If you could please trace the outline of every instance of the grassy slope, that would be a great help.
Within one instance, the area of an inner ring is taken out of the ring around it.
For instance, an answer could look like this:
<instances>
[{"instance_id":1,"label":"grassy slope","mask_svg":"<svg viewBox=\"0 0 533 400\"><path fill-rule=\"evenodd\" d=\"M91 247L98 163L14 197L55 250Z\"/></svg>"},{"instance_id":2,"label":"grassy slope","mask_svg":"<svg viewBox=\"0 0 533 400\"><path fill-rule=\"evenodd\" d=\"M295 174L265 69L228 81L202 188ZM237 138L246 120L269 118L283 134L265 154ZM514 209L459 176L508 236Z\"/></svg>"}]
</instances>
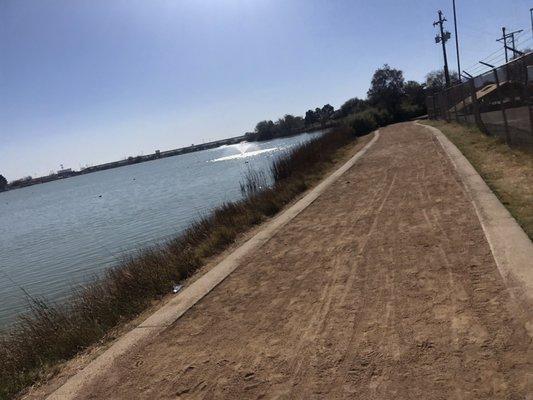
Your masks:
<instances>
[{"instance_id":1,"label":"grassy slope","mask_svg":"<svg viewBox=\"0 0 533 400\"><path fill-rule=\"evenodd\" d=\"M324 176L339 159L343 159L353 151L354 136L351 130L346 128L337 128L293 150L273 164L272 171L276 182L273 188L257 190L262 186L261 177L253 174L247 177L242 187L246 196L244 200L223 205L166 244L142 251L138 254L108 270L102 278L76 290L69 301L61 305L36 301L30 314L26 315L10 330L0 334L0 399L9 398L20 390L45 377L59 364L98 342L102 343L119 326L130 321L168 293L174 283L186 278L213 256L219 253L235 240L238 235L276 213L285 205Z\"/></svg>"},{"instance_id":2,"label":"grassy slope","mask_svg":"<svg viewBox=\"0 0 533 400\"><path fill-rule=\"evenodd\" d=\"M531 239L533 239L533 152L524 149L510 148L500 139L484 135L474 126L468 126L440 121L424 121L424 123L438 128L453 142L470 162L521 226Z\"/></svg>"}]
</instances>

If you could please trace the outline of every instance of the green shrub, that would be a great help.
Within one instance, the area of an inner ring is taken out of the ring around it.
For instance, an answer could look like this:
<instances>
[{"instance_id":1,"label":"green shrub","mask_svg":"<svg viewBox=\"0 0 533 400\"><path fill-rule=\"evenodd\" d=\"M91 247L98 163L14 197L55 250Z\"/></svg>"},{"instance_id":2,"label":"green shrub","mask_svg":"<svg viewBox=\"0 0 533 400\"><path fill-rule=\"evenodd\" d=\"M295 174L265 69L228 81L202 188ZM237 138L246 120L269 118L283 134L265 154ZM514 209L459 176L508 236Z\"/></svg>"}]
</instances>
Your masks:
<instances>
[{"instance_id":1,"label":"green shrub","mask_svg":"<svg viewBox=\"0 0 533 400\"><path fill-rule=\"evenodd\" d=\"M376 129L378 125L374 117L371 113L365 111L361 113L355 114L351 120L351 127L357 136L365 135L371 132Z\"/></svg>"}]
</instances>

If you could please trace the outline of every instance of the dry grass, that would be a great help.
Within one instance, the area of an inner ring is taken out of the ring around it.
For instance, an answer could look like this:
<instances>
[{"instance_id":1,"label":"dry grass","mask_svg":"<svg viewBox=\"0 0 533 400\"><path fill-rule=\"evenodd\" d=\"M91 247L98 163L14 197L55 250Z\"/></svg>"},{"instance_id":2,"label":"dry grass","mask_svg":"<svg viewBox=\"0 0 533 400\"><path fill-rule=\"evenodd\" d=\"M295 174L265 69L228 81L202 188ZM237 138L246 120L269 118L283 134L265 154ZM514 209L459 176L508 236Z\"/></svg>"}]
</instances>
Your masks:
<instances>
[{"instance_id":1,"label":"dry grass","mask_svg":"<svg viewBox=\"0 0 533 400\"><path fill-rule=\"evenodd\" d=\"M274 161L271 167L271 171L273 178L276 182L281 182L291 177L302 177L307 174L313 165L322 163L331 160L331 156L338 148L343 146L350 142L353 138L350 128L344 127L339 127L327 133L329 140L325 141L317 140L312 140L305 143L290 152L290 156L282 157Z\"/></svg>"},{"instance_id":2,"label":"dry grass","mask_svg":"<svg viewBox=\"0 0 533 400\"><path fill-rule=\"evenodd\" d=\"M237 202L224 204L205 217L196 222L174 239L162 245L143 250L106 271L102 277L82 287L76 288L68 301L58 304L30 298L32 309L9 330L0 334L0 399L7 399L44 376L60 363L74 356L95 343L103 341L112 330L131 320L157 300L169 293L173 285L191 275L212 256L220 252L236 239L238 235L276 213L322 175L346 145L356 139L349 128L337 128L285 154L272 165L273 186L266 188L267 177L249 170L241 187L245 199Z\"/></svg>"},{"instance_id":3,"label":"dry grass","mask_svg":"<svg viewBox=\"0 0 533 400\"><path fill-rule=\"evenodd\" d=\"M510 148L500 139L484 135L474 126L468 126L440 121L423 121L425 123L438 128L454 143L470 162L521 226L531 239L533 239L533 153L530 149Z\"/></svg>"}]
</instances>

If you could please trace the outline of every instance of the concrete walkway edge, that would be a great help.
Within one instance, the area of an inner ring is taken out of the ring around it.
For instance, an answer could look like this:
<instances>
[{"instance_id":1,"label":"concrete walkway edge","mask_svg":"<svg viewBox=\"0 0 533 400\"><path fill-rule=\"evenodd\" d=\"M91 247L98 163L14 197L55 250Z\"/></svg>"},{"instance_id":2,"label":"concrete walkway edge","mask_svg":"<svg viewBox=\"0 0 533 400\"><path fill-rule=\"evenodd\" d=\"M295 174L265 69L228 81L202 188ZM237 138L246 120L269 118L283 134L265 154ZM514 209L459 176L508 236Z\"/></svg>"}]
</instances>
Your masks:
<instances>
[{"instance_id":1,"label":"concrete walkway edge","mask_svg":"<svg viewBox=\"0 0 533 400\"><path fill-rule=\"evenodd\" d=\"M533 243L509 212L502 204L475 169L454 144L437 128L417 123L427 128L434 134L457 171L472 202L490 247L497 266L500 273L506 283L511 295L518 303L527 316L526 327L530 336L533 337Z\"/></svg>"},{"instance_id":2,"label":"concrete walkway edge","mask_svg":"<svg viewBox=\"0 0 533 400\"><path fill-rule=\"evenodd\" d=\"M234 251L209 271L185 289L169 302L155 312L139 325L121 337L105 351L77 373L69 378L63 385L47 397L48 400L58 400L75 399L78 391L82 389L83 385L107 370L117 358L126 353L132 351L145 340L155 336L172 324L234 271L238 267L240 260L250 252L260 247L271 238L284 226L310 205L332 184L358 161L379 138L379 131L375 131L373 139L368 143L343 165L326 178L294 204L269 222L254 236Z\"/></svg>"}]
</instances>

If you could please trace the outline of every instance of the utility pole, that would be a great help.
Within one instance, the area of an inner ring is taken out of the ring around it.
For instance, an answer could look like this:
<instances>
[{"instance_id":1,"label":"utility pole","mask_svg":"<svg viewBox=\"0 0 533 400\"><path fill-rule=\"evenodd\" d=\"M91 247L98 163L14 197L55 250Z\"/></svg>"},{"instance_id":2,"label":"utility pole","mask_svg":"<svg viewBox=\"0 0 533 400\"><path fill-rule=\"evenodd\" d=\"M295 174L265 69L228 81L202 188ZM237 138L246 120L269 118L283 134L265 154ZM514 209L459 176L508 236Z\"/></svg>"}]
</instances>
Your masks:
<instances>
[{"instance_id":1,"label":"utility pole","mask_svg":"<svg viewBox=\"0 0 533 400\"><path fill-rule=\"evenodd\" d=\"M459 46L458 39L457 24L456 9L455 0L453 0L453 9L454 21L455 41L456 49L457 65L458 71L457 71L459 79L461 79L461 70L460 63Z\"/></svg>"},{"instance_id":2,"label":"utility pole","mask_svg":"<svg viewBox=\"0 0 533 400\"><path fill-rule=\"evenodd\" d=\"M533 34L533 8L530 8L530 14L531 24L532 36Z\"/></svg>"},{"instance_id":3,"label":"utility pole","mask_svg":"<svg viewBox=\"0 0 533 400\"><path fill-rule=\"evenodd\" d=\"M524 30L519 30L508 33L506 33L506 28L502 26L502 37L496 40L503 43L505 52L505 59L507 64L508 62L508 55L507 50L511 50L513 53L513 58L516 54L520 55L524 54L523 53L517 50L515 46L515 37L514 35L523 31ZM507 45L507 39L511 40L510 44L512 45L510 46Z\"/></svg>"},{"instance_id":4,"label":"utility pole","mask_svg":"<svg viewBox=\"0 0 533 400\"><path fill-rule=\"evenodd\" d=\"M515 53L517 53L518 52L515 45L515 37L514 35L518 33L520 33L524 30L518 30L513 32L512 32L508 34L511 38L512 47L512 51Z\"/></svg>"},{"instance_id":5,"label":"utility pole","mask_svg":"<svg viewBox=\"0 0 533 400\"><path fill-rule=\"evenodd\" d=\"M507 64L508 62L507 43L506 28L504 27L502 27L502 38L504 46L505 56L505 60ZM499 39L498 40L499 42Z\"/></svg>"},{"instance_id":6,"label":"utility pole","mask_svg":"<svg viewBox=\"0 0 533 400\"><path fill-rule=\"evenodd\" d=\"M450 39L451 35L448 31L444 31L443 23L448 20L445 19L447 18L443 18L442 11L439 9L438 14L439 20L433 23L433 26L439 25L440 31L440 36L436 34L435 41L437 44L442 43L443 54L444 62L444 71L447 88L450 86L450 78L447 59L446 49L445 45L446 41Z\"/></svg>"}]
</instances>

